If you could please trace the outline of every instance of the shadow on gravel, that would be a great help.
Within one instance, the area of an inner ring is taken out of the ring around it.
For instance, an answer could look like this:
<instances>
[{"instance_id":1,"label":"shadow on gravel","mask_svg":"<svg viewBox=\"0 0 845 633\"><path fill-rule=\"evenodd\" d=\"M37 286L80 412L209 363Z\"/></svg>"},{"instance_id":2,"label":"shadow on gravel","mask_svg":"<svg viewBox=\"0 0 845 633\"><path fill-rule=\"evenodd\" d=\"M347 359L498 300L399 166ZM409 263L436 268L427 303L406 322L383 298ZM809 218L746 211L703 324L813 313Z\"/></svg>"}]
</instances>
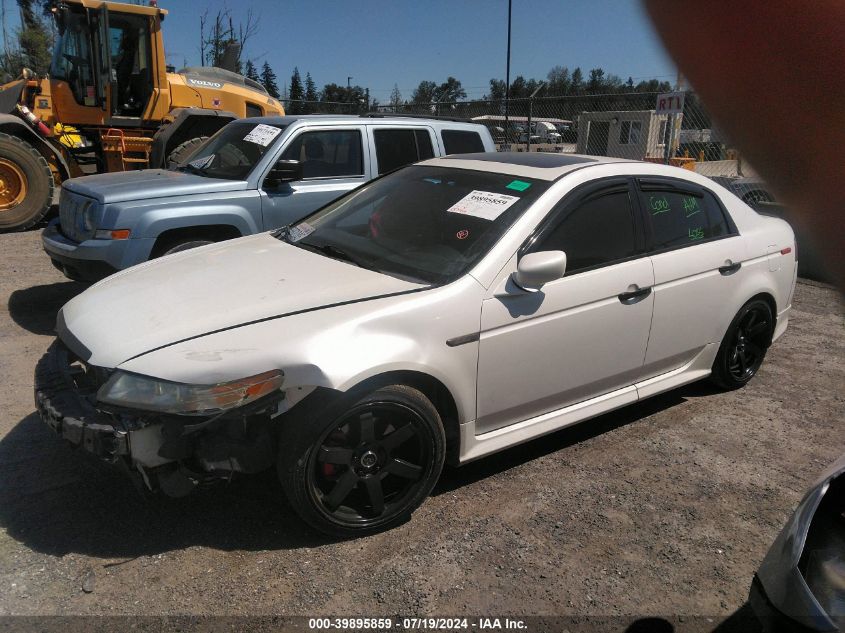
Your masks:
<instances>
[{"instance_id":1,"label":"shadow on gravel","mask_svg":"<svg viewBox=\"0 0 845 633\"><path fill-rule=\"evenodd\" d=\"M64 304L87 288L86 284L71 281L67 281L16 290L11 294L8 303L8 310L11 317L19 326L35 334L45 335L54 333L56 317L59 310Z\"/></svg>"},{"instance_id":2,"label":"shadow on gravel","mask_svg":"<svg viewBox=\"0 0 845 633\"><path fill-rule=\"evenodd\" d=\"M265 550L310 547L329 542L304 524L287 504L274 470L196 492L182 499L142 498L124 473L73 448L60 439L33 413L22 420L0 442L0 524L12 538L39 552L59 556L72 552L105 558L131 558L151 555L198 545L224 550Z\"/></svg>"},{"instance_id":3,"label":"shadow on gravel","mask_svg":"<svg viewBox=\"0 0 845 633\"><path fill-rule=\"evenodd\" d=\"M718 393L718 389L707 382L700 381L622 408L489 456L458 468L446 468L431 495L447 493L495 474L504 472L533 460L555 452L682 403L687 399L709 396Z\"/></svg>"},{"instance_id":4,"label":"shadow on gravel","mask_svg":"<svg viewBox=\"0 0 845 633\"><path fill-rule=\"evenodd\" d=\"M762 633L763 630L762 625L755 615L749 603L747 602L730 616L720 623L713 631L713 633Z\"/></svg>"},{"instance_id":5,"label":"shadow on gravel","mask_svg":"<svg viewBox=\"0 0 845 633\"><path fill-rule=\"evenodd\" d=\"M62 441L33 413L22 420L0 442L0 525L13 538L33 550L58 557L71 552L106 558L131 558L151 555L198 545L224 550L267 550L312 547L333 541L306 526L289 507L273 470L203 489L177 501L161 497L143 498L123 473ZM687 398L707 395L709 386L690 385L549 435L460 468L446 469L432 494L436 495L454 490L488 476L502 472L681 403Z\"/></svg>"}]
</instances>

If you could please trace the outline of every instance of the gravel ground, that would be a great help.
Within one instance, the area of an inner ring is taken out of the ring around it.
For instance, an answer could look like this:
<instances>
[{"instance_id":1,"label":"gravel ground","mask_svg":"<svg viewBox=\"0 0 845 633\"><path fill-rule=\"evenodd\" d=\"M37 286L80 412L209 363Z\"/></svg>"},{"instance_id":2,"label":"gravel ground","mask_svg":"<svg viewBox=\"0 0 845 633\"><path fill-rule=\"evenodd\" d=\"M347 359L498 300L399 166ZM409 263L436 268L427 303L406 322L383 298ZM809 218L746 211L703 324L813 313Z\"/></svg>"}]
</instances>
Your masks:
<instances>
[{"instance_id":1,"label":"gravel ground","mask_svg":"<svg viewBox=\"0 0 845 633\"><path fill-rule=\"evenodd\" d=\"M308 530L288 507L273 473L242 479L177 501L144 501L117 471L86 458L55 437L35 414L32 399L32 368L50 343L56 310L85 286L64 280L41 250L38 231L0 236L0 365L5 382L0 399L0 614L46 614L405 615L504 614L626 616L708 615L720 631L748 611L745 601L752 575L784 521L820 471L844 450L845 335L842 302L833 288L802 281L796 291L792 322L785 336L773 346L759 375L743 390L722 394L701 383L688 386L458 469L447 469L433 494L405 526L360 540L333 542Z\"/></svg>"}]
</instances>

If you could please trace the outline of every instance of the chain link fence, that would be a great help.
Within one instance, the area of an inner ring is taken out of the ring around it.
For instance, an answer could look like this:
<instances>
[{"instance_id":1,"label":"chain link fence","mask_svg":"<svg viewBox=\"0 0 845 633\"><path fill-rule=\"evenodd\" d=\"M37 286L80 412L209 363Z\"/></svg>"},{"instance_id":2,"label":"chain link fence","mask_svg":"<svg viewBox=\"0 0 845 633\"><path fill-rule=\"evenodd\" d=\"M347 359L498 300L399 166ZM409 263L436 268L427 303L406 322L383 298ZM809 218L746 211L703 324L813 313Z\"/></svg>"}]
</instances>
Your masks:
<instances>
[{"instance_id":1,"label":"chain link fence","mask_svg":"<svg viewBox=\"0 0 845 633\"><path fill-rule=\"evenodd\" d=\"M488 127L499 150L573 153L624 158L669 164L692 170L709 177L733 190L742 198L753 204L770 202L774 199L768 188L757 176L731 142L714 123L696 93L686 91L682 111L675 114L657 114L658 92L637 92L509 99L506 109L504 100L482 100L384 105L372 106L363 99L353 102L295 101L287 100L283 102L288 114L328 114L441 117L478 122Z\"/></svg>"}]
</instances>

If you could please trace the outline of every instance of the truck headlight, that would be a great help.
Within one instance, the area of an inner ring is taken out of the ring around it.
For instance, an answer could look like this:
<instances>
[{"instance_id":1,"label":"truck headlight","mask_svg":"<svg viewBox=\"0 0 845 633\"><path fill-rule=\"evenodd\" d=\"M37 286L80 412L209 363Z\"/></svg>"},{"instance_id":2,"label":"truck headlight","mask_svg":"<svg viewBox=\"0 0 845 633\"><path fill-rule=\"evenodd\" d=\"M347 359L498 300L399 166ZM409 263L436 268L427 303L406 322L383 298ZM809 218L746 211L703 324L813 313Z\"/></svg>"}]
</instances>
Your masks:
<instances>
[{"instance_id":1,"label":"truck headlight","mask_svg":"<svg viewBox=\"0 0 845 633\"><path fill-rule=\"evenodd\" d=\"M80 211L82 216L82 224L85 231L89 232L93 232L96 228L98 210L98 206L92 201L84 202Z\"/></svg>"},{"instance_id":2,"label":"truck headlight","mask_svg":"<svg viewBox=\"0 0 845 633\"><path fill-rule=\"evenodd\" d=\"M135 409L185 415L210 415L245 405L281 388L285 374L277 369L257 375L233 381L209 385L196 385L172 382L129 372L116 371L98 391L97 399L101 402Z\"/></svg>"}]
</instances>

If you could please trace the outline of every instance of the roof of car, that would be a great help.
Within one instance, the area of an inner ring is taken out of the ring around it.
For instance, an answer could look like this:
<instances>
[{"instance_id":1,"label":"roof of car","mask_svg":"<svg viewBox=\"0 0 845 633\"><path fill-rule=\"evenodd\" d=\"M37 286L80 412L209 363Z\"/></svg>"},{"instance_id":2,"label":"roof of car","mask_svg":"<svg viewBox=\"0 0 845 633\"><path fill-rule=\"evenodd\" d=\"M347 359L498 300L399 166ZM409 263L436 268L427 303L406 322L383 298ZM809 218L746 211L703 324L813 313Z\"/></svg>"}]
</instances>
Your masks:
<instances>
[{"instance_id":1,"label":"roof of car","mask_svg":"<svg viewBox=\"0 0 845 633\"><path fill-rule=\"evenodd\" d=\"M422 123L455 126L465 125L475 127L484 127L479 123L468 120L462 120L443 117L416 117L408 116L372 115L313 114L309 115L296 115L253 117L246 119L237 119L241 122L251 122L287 126L299 121L318 122L322 124L335 122L348 124L353 121L362 124L418 124Z\"/></svg>"},{"instance_id":2,"label":"roof of car","mask_svg":"<svg viewBox=\"0 0 845 633\"><path fill-rule=\"evenodd\" d=\"M550 181L556 180L567 173L586 166L611 163L634 162L625 159L574 154L563 154L543 152L489 152L479 153L456 154L428 160L421 164L427 165L495 172Z\"/></svg>"}]
</instances>

